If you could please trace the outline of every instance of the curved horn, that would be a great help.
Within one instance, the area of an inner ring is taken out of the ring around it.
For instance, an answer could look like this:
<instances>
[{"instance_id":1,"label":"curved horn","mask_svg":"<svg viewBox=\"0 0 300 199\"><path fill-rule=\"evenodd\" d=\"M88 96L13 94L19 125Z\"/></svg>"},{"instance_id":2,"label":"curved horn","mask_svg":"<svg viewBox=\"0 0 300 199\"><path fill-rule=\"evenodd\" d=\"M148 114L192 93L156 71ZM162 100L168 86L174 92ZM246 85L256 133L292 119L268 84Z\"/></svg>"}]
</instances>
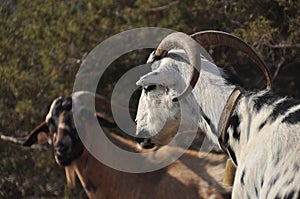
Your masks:
<instances>
[{"instance_id":1,"label":"curved horn","mask_svg":"<svg viewBox=\"0 0 300 199\"><path fill-rule=\"evenodd\" d=\"M267 82L267 89L269 89L270 90L272 86L272 82L270 72L268 68L265 63L252 47L247 44L246 42L239 38L231 34L225 32L212 30L207 30L209 31L202 31L191 35L191 37L195 39L199 44L203 46L214 45L221 45L234 48L243 52L251 58L259 67L263 72Z\"/></svg>"},{"instance_id":2,"label":"curved horn","mask_svg":"<svg viewBox=\"0 0 300 199\"><path fill-rule=\"evenodd\" d=\"M155 53L156 56L162 57L166 56L169 50L175 47L183 49L186 53L189 59L192 70L189 82L187 86L184 90L179 96L172 99L174 102L182 99L190 93L196 84L198 80L200 73L201 67L200 48L198 43L188 35L184 33L180 32L176 32L170 34L162 40L157 49Z\"/></svg>"}]
</instances>

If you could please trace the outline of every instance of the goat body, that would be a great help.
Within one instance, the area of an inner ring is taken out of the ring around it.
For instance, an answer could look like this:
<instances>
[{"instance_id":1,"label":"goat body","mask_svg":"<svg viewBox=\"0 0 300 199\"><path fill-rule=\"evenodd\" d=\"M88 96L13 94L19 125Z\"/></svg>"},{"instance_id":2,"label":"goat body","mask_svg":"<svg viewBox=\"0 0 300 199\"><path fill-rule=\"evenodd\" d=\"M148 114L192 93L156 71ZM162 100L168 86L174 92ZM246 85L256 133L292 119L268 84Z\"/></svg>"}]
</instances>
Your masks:
<instances>
[{"instance_id":1,"label":"goat body","mask_svg":"<svg viewBox=\"0 0 300 199\"><path fill-rule=\"evenodd\" d=\"M245 198L249 197L264 198L300 198L300 174L299 170L300 166L300 160L298 156L300 152L300 101L295 99L280 97L266 90L262 91L244 93L240 100L231 117L226 138L224 141L227 146L227 150L235 163L238 167L235 180L235 185L233 195L236 198Z\"/></svg>"},{"instance_id":2,"label":"goat body","mask_svg":"<svg viewBox=\"0 0 300 199\"><path fill-rule=\"evenodd\" d=\"M77 175L89 198L93 199L108 198L137 198L141 199L154 198L222 198L230 195L230 189L222 187L221 182L222 175L224 168L225 156L221 154L210 155L210 158L203 155L199 158L198 153L190 150L184 152L179 148L175 148L163 147L157 151L154 159L144 158L149 164L153 164L153 161L160 161L166 153L175 153L184 154L181 158L168 167L156 171L145 173L128 173L116 170L107 166L95 158L87 149L88 147L84 145L79 137L74 121L73 116L74 106L78 106L79 113L85 112L86 117L82 117L80 128L84 129L84 137L93 142L85 142L85 144L91 144L97 150L111 158L117 158L102 140L94 138L92 130L94 126L100 124L92 124L88 118L97 116L100 123L105 134L114 144L123 149L132 152L139 153L148 152L150 151L139 151L135 143L115 135L110 131L112 126L116 125L104 120L106 118L99 118L99 114L93 114L89 110L85 110L86 106L77 102L81 98L87 98L87 101L94 100L95 95L88 92L80 92L64 99L60 97L54 100L46 117L46 121L33 130L25 139L18 139L18 143L22 143L26 146L30 146L34 143L48 142L48 136L52 137L52 141L55 159L58 164L65 167L66 175L69 185L75 186L75 176ZM11 140L6 137L0 136L7 140ZM133 162L133 164L139 164L139 162Z\"/></svg>"},{"instance_id":3,"label":"goat body","mask_svg":"<svg viewBox=\"0 0 300 199\"><path fill-rule=\"evenodd\" d=\"M300 101L283 97L278 97L267 89L249 92L244 91L229 121L229 127L226 131L225 138L226 149L237 168L233 189L232 198L236 199L243 198L300 198L300 174L299 169L300 161L298 157L300 142ZM178 126L184 124L195 124L217 145L220 134L217 129L222 112L228 98L237 85L230 81L229 75L224 71L203 57L201 59L201 71L199 79L191 92L178 102L171 101L174 97L178 96L187 85L191 72L188 57L182 49L171 49L166 57L153 59L153 54L150 55L148 63L153 71L141 77L137 84L144 88L141 95L136 119L137 125L136 135L151 135L151 143L166 144L173 138ZM189 125L185 125L185 131L189 131ZM162 127L169 129L169 131L161 131ZM149 91L148 87L155 88Z\"/></svg>"},{"instance_id":4,"label":"goat body","mask_svg":"<svg viewBox=\"0 0 300 199\"><path fill-rule=\"evenodd\" d=\"M217 154L208 156L202 155L203 157L199 159L198 153L194 151L186 151L181 159L169 166L160 170L147 173L128 173L119 171L111 168L98 161L85 149L81 157L72 162L66 169L75 171L89 198L93 199L106 198L141 198L139 199L155 198L223 198L218 192L222 193L227 198L230 194L230 189L222 187L220 184L224 167L225 155ZM134 143L114 135L114 142L126 149L133 151L137 147ZM174 150L182 150L175 147ZM210 177L214 174L214 179Z\"/></svg>"}]
</instances>

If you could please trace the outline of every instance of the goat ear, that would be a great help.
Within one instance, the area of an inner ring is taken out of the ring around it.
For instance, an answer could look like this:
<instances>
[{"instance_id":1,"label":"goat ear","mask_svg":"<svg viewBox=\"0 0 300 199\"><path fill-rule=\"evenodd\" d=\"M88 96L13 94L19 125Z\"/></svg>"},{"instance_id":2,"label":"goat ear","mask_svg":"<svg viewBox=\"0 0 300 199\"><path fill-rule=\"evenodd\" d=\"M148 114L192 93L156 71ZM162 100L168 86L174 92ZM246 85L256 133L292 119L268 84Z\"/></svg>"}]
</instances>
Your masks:
<instances>
[{"instance_id":1,"label":"goat ear","mask_svg":"<svg viewBox=\"0 0 300 199\"><path fill-rule=\"evenodd\" d=\"M49 129L46 122L43 122L32 131L31 132L25 139L22 145L25 146L30 146L37 143L40 144L45 144L48 140Z\"/></svg>"},{"instance_id":2,"label":"goat ear","mask_svg":"<svg viewBox=\"0 0 300 199\"><path fill-rule=\"evenodd\" d=\"M168 87L174 84L178 81L180 77L179 74L171 70L169 71L154 71L147 74L141 77L136 83L139 86L145 86L149 85L156 84Z\"/></svg>"},{"instance_id":3,"label":"goat ear","mask_svg":"<svg viewBox=\"0 0 300 199\"><path fill-rule=\"evenodd\" d=\"M48 143L48 134L44 132L40 132L37 137L37 143L40 144L44 144Z\"/></svg>"}]
</instances>

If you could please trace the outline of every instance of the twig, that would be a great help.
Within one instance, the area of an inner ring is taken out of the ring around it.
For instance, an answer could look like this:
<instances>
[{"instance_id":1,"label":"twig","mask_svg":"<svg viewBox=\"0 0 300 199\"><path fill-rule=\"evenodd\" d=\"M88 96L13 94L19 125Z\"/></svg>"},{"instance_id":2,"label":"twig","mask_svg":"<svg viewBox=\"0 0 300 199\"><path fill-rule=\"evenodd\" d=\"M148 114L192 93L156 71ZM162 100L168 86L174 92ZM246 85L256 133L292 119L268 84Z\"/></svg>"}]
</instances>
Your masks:
<instances>
[{"instance_id":1,"label":"twig","mask_svg":"<svg viewBox=\"0 0 300 199\"><path fill-rule=\"evenodd\" d=\"M24 138L17 137L7 136L1 134L0 138L5 141L11 142L17 144L21 144L22 145L24 141Z\"/></svg>"},{"instance_id":2,"label":"twig","mask_svg":"<svg viewBox=\"0 0 300 199\"><path fill-rule=\"evenodd\" d=\"M283 48L300 48L300 44L279 44L275 45L269 44L267 46L271 48L276 48L274 49Z\"/></svg>"},{"instance_id":3,"label":"twig","mask_svg":"<svg viewBox=\"0 0 300 199\"><path fill-rule=\"evenodd\" d=\"M166 5L158 7L153 8L149 8L145 11L154 11L152 12L161 11L167 9L170 7L179 3L179 0L175 1L174 1Z\"/></svg>"},{"instance_id":4,"label":"twig","mask_svg":"<svg viewBox=\"0 0 300 199\"><path fill-rule=\"evenodd\" d=\"M15 137L3 135L0 131L0 139L6 142L7 142L19 145L23 145L24 142L26 138L24 137ZM21 147L20 150L25 151L33 149L36 150L48 150L49 146L48 148L49 145L45 144L41 145L42 144L34 144L30 147Z\"/></svg>"},{"instance_id":5,"label":"twig","mask_svg":"<svg viewBox=\"0 0 300 199\"><path fill-rule=\"evenodd\" d=\"M281 57L281 61L278 63L275 71L272 79L274 82L275 78L277 78L277 77L282 66L285 61L285 58L283 57Z\"/></svg>"}]
</instances>

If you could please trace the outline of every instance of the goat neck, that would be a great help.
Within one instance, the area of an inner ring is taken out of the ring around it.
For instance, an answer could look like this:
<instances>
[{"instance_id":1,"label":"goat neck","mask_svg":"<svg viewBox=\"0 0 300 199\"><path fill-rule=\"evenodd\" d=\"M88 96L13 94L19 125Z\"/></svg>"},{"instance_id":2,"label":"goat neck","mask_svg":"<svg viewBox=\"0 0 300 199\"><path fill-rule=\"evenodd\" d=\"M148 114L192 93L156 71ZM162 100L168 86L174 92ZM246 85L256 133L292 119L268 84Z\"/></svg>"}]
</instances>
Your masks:
<instances>
[{"instance_id":1,"label":"goat neck","mask_svg":"<svg viewBox=\"0 0 300 199\"><path fill-rule=\"evenodd\" d=\"M198 118L196 116L198 125L203 131L207 132L208 137L216 144L218 143L219 132L217 130L221 114L226 104L228 98L236 86L233 84L228 82L225 72L222 69L218 68L213 64L202 58L202 64L203 68L199 78L202 80L197 83L198 85L194 88L192 96L189 96L195 101L200 112L202 117Z\"/></svg>"}]
</instances>

